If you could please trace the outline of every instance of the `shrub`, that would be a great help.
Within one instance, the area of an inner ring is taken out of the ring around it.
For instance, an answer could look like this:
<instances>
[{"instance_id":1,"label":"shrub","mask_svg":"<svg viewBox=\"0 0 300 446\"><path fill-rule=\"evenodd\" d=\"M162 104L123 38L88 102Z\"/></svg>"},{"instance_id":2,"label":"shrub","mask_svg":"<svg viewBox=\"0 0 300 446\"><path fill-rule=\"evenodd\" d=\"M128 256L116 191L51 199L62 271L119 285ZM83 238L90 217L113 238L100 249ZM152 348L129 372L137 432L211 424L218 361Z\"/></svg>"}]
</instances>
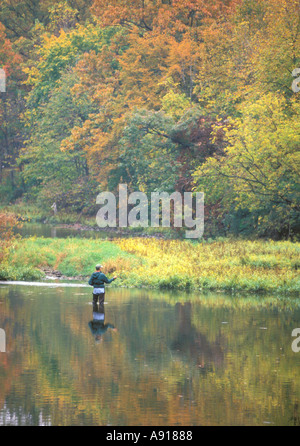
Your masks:
<instances>
[{"instance_id":1,"label":"shrub","mask_svg":"<svg viewBox=\"0 0 300 446\"><path fill-rule=\"evenodd\" d=\"M16 238L14 232L14 228L21 225L17 218L14 214L8 213L2 211L0 214L0 264L8 254L8 249L12 244Z\"/></svg>"}]
</instances>

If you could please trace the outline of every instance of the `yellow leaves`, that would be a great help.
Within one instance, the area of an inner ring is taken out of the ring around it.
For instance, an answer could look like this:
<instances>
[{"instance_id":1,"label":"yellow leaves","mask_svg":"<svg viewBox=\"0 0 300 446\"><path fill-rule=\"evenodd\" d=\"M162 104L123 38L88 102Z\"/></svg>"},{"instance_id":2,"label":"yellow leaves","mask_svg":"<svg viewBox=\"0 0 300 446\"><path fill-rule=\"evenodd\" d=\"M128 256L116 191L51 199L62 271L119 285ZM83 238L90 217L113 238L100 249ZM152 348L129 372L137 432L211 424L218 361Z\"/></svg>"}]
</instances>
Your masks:
<instances>
[{"instance_id":1,"label":"yellow leaves","mask_svg":"<svg viewBox=\"0 0 300 446\"><path fill-rule=\"evenodd\" d=\"M190 100L183 94L176 93L174 90L170 89L163 97L161 102L162 104L162 110L168 115L172 117L176 120L180 119L184 112L191 107Z\"/></svg>"},{"instance_id":2,"label":"yellow leaves","mask_svg":"<svg viewBox=\"0 0 300 446\"><path fill-rule=\"evenodd\" d=\"M266 94L260 96L257 100L244 102L240 108L243 117L231 122L225 132L228 143L223 156L207 159L205 163L195 171L194 177L200 191L204 188L209 193L214 194L219 197L226 179L231 192L232 202L236 202L236 208L243 207L251 210L260 209L271 206L272 200L278 202L276 212L281 213L280 206L284 206L287 213L297 201L296 186L300 171L299 163L290 161L294 156L300 143L299 134L297 130L298 114L286 114L287 102L281 94Z\"/></svg>"},{"instance_id":3,"label":"yellow leaves","mask_svg":"<svg viewBox=\"0 0 300 446\"><path fill-rule=\"evenodd\" d=\"M178 288L183 287L186 279L198 289L205 279L207 287L226 288L231 282L233 287L251 289L258 285L274 290L285 283L296 281L297 272L293 265L298 259L297 247L288 242L272 242L232 241L194 244L184 241L133 238L115 240L122 250L141 257L145 261L134 269L136 283L153 286L162 280L171 285L173 280L178 277Z\"/></svg>"}]
</instances>

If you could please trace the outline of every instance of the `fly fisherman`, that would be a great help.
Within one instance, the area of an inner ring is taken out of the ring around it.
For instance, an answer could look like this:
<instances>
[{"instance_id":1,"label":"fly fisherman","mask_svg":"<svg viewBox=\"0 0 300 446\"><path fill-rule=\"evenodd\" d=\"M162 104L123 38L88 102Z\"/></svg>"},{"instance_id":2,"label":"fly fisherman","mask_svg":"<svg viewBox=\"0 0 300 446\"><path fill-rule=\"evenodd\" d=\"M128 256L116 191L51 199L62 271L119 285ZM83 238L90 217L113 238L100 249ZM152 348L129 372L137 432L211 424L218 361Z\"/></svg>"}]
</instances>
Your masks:
<instances>
[{"instance_id":1,"label":"fly fisherman","mask_svg":"<svg viewBox=\"0 0 300 446\"><path fill-rule=\"evenodd\" d=\"M94 287L93 292L93 303L97 303L99 297L99 303L100 305L104 303L105 295L105 283L108 284L110 283L118 277L116 276L115 275L112 279L108 279L102 271L102 265L97 264L99 265L96 265L96 270L91 276L88 283L92 286Z\"/></svg>"}]
</instances>

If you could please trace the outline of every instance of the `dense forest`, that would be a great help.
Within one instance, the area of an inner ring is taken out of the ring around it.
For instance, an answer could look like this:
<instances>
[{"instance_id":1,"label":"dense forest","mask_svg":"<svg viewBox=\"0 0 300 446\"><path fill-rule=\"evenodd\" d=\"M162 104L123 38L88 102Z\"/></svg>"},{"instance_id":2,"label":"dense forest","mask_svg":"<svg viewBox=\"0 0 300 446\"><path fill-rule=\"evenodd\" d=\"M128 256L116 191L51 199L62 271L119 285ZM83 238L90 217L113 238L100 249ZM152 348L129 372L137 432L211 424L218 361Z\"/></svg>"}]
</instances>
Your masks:
<instances>
[{"instance_id":1,"label":"dense forest","mask_svg":"<svg viewBox=\"0 0 300 446\"><path fill-rule=\"evenodd\" d=\"M299 236L300 110L300 95L296 76L300 63L300 0L0 0L0 68L5 70L7 90L0 93L0 193L2 206L17 202L30 203L48 210L55 201L58 209L89 215L96 215L96 195L103 190L116 191L119 183L127 183L129 191L142 191L148 194L154 191L204 191L206 233L214 235L233 234L295 239Z\"/></svg>"}]
</instances>

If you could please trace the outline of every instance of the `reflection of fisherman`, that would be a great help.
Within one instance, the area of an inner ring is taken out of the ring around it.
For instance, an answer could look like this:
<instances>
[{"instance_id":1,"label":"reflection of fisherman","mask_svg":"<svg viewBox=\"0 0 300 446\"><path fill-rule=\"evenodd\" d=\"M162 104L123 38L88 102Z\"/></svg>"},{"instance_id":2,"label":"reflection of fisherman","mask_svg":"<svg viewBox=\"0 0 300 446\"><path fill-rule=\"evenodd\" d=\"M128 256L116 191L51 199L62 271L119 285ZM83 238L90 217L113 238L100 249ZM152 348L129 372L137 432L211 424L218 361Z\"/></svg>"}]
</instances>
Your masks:
<instances>
[{"instance_id":1,"label":"reflection of fisherman","mask_svg":"<svg viewBox=\"0 0 300 446\"><path fill-rule=\"evenodd\" d=\"M104 305L102 304L99 305L95 302L93 302L93 320L89 322L89 326L92 334L95 338L96 341L99 342L102 340L102 336L110 327L113 331L117 331L117 329L113 325L109 323L105 324L104 322L105 320L105 316Z\"/></svg>"},{"instance_id":2,"label":"reflection of fisherman","mask_svg":"<svg viewBox=\"0 0 300 446\"><path fill-rule=\"evenodd\" d=\"M118 277L116 276L115 276L111 279L109 279L102 273L101 268L102 270L102 265L97 264L99 265L96 265L96 270L97 271L92 274L88 283L92 286L94 287L93 294L93 302L97 302L99 297L99 302L100 304L104 303L105 293L105 283L109 284L110 283Z\"/></svg>"}]
</instances>

